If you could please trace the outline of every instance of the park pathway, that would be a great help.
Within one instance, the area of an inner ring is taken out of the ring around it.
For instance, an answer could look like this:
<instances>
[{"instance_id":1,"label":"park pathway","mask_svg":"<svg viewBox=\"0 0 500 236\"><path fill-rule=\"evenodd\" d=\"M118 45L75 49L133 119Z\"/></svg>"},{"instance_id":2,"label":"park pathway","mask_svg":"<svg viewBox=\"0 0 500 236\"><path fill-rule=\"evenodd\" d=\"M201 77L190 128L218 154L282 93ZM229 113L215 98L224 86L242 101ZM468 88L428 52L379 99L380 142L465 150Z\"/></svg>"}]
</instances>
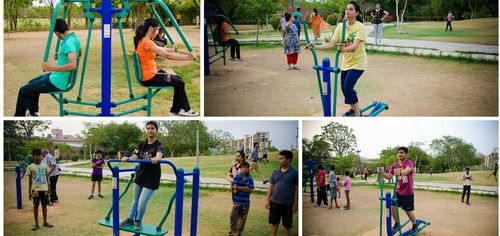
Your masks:
<instances>
[{"instance_id":1,"label":"park pathway","mask_svg":"<svg viewBox=\"0 0 500 236\"><path fill-rule=\"evenodd\" d=\"M62 174L68 174L82 176L86 176L90 177L92 170L90 167L90 161L81 161L79 162L75 162L60 164ZM215 188L230 188L230 182L224 178L213 178L203 177L203 172L201 172L200 185L204 187ZM174 174L161 174L161 182L168 183L175 183L176 178ZM269 184L264 185L261 181L255 181L254 183L256 191L267 191ZM107 165L103 170L103 176L111 178L112 174ZM81 164L89 164L89 168L84 168L72 167ZM130 173L120 175L122 179L130 179ZM192 184L192 176L187 176L185 179L188 184ZM185 172L190 172L190 169L185 169Z\"/></svg>"},{"instance_id":2,"label":"park pathway","mask_svg":"<svg viewBox=\"0 0 500 236\"><path fill-rule=\"evenodd\" d=\"M488 45L474 44L456 43L437 41L415 40L387 39L383 37L382 45L374 45L374 37L367 37L366 45L367 49L378 51L392 52L428 56L445 56L476 59L483 60L498 61L498 45ZM282 38L278 36L269 36L268 38L264 32L259 37L259 42L268 43L282 43ZM255 42L255 37L252 36L247 38L239 39L240 42L248 44ZM369 35L373 30L373 25L365 25L366 34ZM322 34L322 39L331 37L332 32ZM309 37L310 39L314 38L313 32L309 32ZM301 41L305 42L305 37L302 33L301 37ZM319 44L320 40L315 42Z\"/></svg>"}]
</instances>

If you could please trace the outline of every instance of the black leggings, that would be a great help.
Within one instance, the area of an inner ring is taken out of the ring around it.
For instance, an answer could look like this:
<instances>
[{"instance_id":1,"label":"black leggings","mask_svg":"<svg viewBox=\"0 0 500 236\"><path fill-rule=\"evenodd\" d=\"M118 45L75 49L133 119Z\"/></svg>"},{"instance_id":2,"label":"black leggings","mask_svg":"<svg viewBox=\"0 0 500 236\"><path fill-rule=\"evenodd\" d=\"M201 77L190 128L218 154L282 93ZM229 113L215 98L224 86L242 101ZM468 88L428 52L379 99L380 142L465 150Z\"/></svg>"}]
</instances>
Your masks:
<instances>
[{"instance_id":1,"label":"black leggings","mask_svg":"<svg viewBox=\"0 0 500 236\"><path fill-rule=\"evenodd\" d=\"M185 84L183 80L179 76L175 75L170 75L170 80L168 82L167 73L161 70L154 76L154 77L146 81L142 81L143 85L148 86L170 86L174 87L174 91L173 102L170 112L175 113L179 113L180 109L183 109L188 112L191 108L185 90Z\"/></svg>"},{"instance_id":2,"label":"black leggings","mask_svg":"<svg viewBox=\"0 0 500 236\"><path fill-rule=\"evenodd\" d=\"M223 42L222 45L223 46L228 46L229 44L231 53L231 58L235 59L233 58L241 59L240 52L240 45L238 41L234 39L230 39L228 40Z\"/></svg>"},{"instance_id":3,"label":"black leggings","mask_svg":"<svg viewBox=\"0 0 500 236\"><path fill-rule=\"evenodd\" d=\"M469 185L464 185L463 187L462 200L463 203L465 195L467 195L466 203L469 203L470 196L471 186Z\"/></svg>"}]
</instances>

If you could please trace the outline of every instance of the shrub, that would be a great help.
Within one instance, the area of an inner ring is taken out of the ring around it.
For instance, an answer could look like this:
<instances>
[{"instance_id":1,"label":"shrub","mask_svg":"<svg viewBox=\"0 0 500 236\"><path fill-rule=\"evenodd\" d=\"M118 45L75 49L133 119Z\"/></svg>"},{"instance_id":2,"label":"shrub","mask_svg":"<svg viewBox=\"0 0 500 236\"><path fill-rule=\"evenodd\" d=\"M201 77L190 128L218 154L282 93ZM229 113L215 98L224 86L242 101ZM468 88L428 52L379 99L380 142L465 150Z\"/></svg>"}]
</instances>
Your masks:
<instances>
[{"instance_id":1,"label":"shrub","mask_svg":"<svg viewBox=\"0 0 500 236\"><path fill-rule=\"evenodd\" d=\"M281 19L279 15L274 15L270 18L269 22L274 30L278 30L279 24Z\"/></svg>"},{"instance_id":2,"label":"shrub","mask_svg":"<svg viewBox=\"0 0 500 236\"><path fill-rule=\"evenodd\" d=\"M335 25L340 21L340 17L341 17L339 13L334 13L330 15L329 15L326 20L330 25Z\"/></svg>"},{"instance_id":3,"label":"shrub","mask_svg":"<svg viewBox=\"0 0 500 236\"><path fill-rule=\"evenodd\" d=\"M79 160L80 158L80 156L78 155L73 155L71 158L72 161L75 162Z\"/></svg>"}]
</instances>

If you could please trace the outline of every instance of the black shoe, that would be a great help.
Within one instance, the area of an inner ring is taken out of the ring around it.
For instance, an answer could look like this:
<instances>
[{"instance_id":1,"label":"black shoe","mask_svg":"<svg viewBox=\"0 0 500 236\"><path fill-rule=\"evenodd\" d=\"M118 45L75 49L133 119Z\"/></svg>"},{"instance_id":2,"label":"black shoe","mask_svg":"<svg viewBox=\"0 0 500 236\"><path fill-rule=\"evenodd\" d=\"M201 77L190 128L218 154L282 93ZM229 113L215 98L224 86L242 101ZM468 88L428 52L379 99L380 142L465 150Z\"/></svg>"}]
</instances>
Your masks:
<instances>
[{"instance_id":1,"label":"black shoe","mask_svg":"<svg viewBox=\"0 0 500 236\"><path fill-rule=\"evenodd\" d=\"M88 198L89 201L91 199L95 196L92 195L91 194Z\"/></svg>"},{"instance_id":2,"label":"black shoe","mask_svg":"<svg viewBox=\"0 0 500 236\"><path fill-rule=\"evenodd\" d=\"M127 226L129 226L134 225L134 221L131 219L128 218L126 219L120 223L120 227Z\"/></svg>"},{"instance_id":3,"label":"black shoe","mask_svg":"<svg viewBox=\"0 0 500 236\"><path fill-rule=\"evenodd\" d=\"M263 184L267 184L269 181L270 180L265 180L264 179Z\"/></svg>"},{"instance_id":4,"label":"black shoe","mask_svg":"<svg viewBox=\"0 0 500 236\"><path fill-rule=\"evenodd\" d=\"M395 223L393 227L392 228L393 233L394 233L399 230L400 226L398 223Z\"/></svg>"},{"instance_id":5,"label":"black shoe","mask_svg":"<svg viewBox=\"0 0 500 236\"><path fill-rule=\"evenodd\" d=\"M38 230L40 228L39 225L34 225L31 230L34 231Z\"/></svg>"},{"instance_id":6,"label":"black shoe","mask_svg":"<svg viewBox=\"0 0 500 236\"><path fill-rule=\"evenodd\" d=\"M43 226L47 228L53 228L54 226L47 222L46 223L45 222Z\"/></svg>"},{"instance_id":7,"label":"black shoe","mask_svg":"<svg viewBox=\"0 0 500 236\"><path fill-rule=\"evenodd\" d=\"M416 233L418 229L418 225L416 224L415 224L412 226L411 233L414 234Z\"/></svg>"},{"instance_id":8,"label":"black shoe","mask_svg":"<svg viewBox=\"0 0 500 236\"><path fill-rule=\"evenodd\" d=\"M354 116L354 110L353 109L349 109L349 110L342 115L344 116L346 117L347 116Z\"/></svg>"},{"instance_id":9,"label":"black shoe","mask_svg":"<svg viewBox=\"0 0 500 236\"><path fill-rule=\"evenodd\" d=\"M142 228L142 222L140 221L135 221L134 226L134 230L136 231L140 231Z\"/></svg>"},{"instance_id":10,"label":"black shoe","mask_svg":"<svg viewBox=\"0 0 500 236\"><path fill-rule=\"evenodd\" d=\"M101 198L104 198L104 196L100 194L97 195Z\"/></svg>"}]
</instances>

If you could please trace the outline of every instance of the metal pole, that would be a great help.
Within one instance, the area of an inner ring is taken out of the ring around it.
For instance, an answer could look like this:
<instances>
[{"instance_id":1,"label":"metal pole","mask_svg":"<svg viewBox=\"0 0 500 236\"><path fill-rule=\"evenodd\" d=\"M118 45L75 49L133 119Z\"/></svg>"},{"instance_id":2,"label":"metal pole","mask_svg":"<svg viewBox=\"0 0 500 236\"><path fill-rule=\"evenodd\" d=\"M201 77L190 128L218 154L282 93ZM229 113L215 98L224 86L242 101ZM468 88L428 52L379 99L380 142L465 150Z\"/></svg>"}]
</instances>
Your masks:
<instances>
[{"instance_id":1,"label":"metal pole","mask_svg":"<svg viewBox=\"0 0 500 236\"><path fill-rule=\"evenodd\" d=\"M22 198L21 181L21 168L18 164L15 168L16 174L16 187L17 205L17 209L22 209Z\"/></svg>"},{"instance_id":2,"label":"metal pole","mask_svg":"<svg viewBox=\"0 0 500 236\"><path fill-rule=\"evenodd\" d=\"M115 165L112 169L112 195L113 215L113 236L119 236L120 230L120 224L119 219L120 221L119 214L120 209L119 206L119 167Z\"/></svg>"},{"instance_id":3,"label":"metal pole","mask_svg":"<svg viewBox=\"0 0 500 236\"><path fill-rule=\"evenodd\" d=\"M192 236L196 236L197 234L198 209L199 205L198 204L199 198L200 170L198 166L194 168L193 173L192 195L191 223L191 227L190 234Z\"/></svg>"},{"instance_id":4,"label":"metal pole","mask_svg":"<svg viewBox=\"0 0 500 236\"><path fill-rule=\"evenodd\" d=\"M200 120L196 121L196 167L199 167L199 124Z\"/></svg>"},{"instance_id":5,"label":"metal pole","mask_svg":"<svg viewBox=\"0 0 500 236\"><path fill-rule=\"evenodd\" d=\"M331 104L331 99L330 99L332 95L330 71L327 69L330 68L330 61L328 57L325 57L322 62L323 86L323 90L325 91L326 89L326 93L323 96L323 102L324 100L323 106L323 110L324 116L330 116L332 115Z\"/></svg>"},{"instance_id":6,"label":"metal pole","mask_svg":"<svg viewBox=\"0 0 500 236\"><path fill-rule=\"evenodd\" d=\"M111 116L111 91L112 77L111 73L112 47L112 13L113 8L111 0L102 0L100 11L102 19L102 28L101 63L101 87L101 112L100 116Z\"/></svg>"},{"instance_id":7,"label":"metal pole","mask_svg":"<svg viewBox=\"0 0 500 236\"><path fill-rule=\"evenodd\" d=\"M391 219L392 219L391 212L392 214L391 208L393 199L391 197L391 193L389 192L387 192L385 197L386 205L386 212L387 210L386 217L386 227L387 235L389 236L393 236L393 234L391 224L392 224Z\"/></svg>"},{"instance_id":8,"label":"metal pole","mask_svg":"<svg viewBox=\"0 0 500 236\"><path fill-rule=\"evenodd\" d=\"M177 236L182 236L182 228L183 218L182 220L183 212L183 207L184 185L184 170L183 168L179 168L177 173L176 180L176 199L175 204L176 204L175 208L174 227L174 235Z\"/></svg>"},{"instance_id":9,"label":"metal pole","mask_svg":"<svg viewBox=\"0 0 500 236\"><path fill-rule=\"evenodd\" d=\"M312 164L312 160L308 160L308 164L307 162L309 174L310 186L310 193L311 203L314 203L314 199L313 184L313 180L314 176L313 178Z\"/></svg>"}]
</instances>

